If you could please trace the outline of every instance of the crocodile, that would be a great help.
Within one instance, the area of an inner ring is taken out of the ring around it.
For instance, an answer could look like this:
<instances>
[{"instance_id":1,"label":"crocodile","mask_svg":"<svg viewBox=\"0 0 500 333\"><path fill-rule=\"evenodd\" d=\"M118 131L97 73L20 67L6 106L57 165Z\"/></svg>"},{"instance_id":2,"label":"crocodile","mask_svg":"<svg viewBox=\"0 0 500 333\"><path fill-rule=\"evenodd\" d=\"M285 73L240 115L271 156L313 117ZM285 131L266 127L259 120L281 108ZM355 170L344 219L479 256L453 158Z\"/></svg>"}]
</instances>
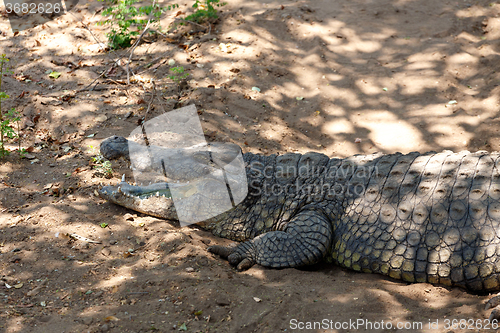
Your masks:
<instances>
[{"instance_id":1,"label":"crocodile","mask_svg":"<svg viewBox=\"0 0 500 333\"><path fill-rule=\"evenodd\" d=\"M356 271L382 274L392 278L414 283L418 282L461 287L474 292L500 291L500 153L443 151L442 152L357 155L341 159L313 152L302 154L291 153L267 156L249 153L243 154L248 184L248 193L244 200L233 208L201 223L202 227L221 237L240 242L227 247L217 245L209 247L209 251L226 259L240 270L248 269L255 264L273 268L301 267L324 260ZM169 196L147 195L160 187L168 190L168 185L133 186L123 181L116 186L105 186L99 192L102 198L133 210L171 220L176 220L175 208ZM112 136L101 143L101 153L108 158L128 157L128 146L136 144L122 137ZM500 303L497 298L489 307ZM204 164L200 159L193 164Z\"/></svg>"}]
</instances>

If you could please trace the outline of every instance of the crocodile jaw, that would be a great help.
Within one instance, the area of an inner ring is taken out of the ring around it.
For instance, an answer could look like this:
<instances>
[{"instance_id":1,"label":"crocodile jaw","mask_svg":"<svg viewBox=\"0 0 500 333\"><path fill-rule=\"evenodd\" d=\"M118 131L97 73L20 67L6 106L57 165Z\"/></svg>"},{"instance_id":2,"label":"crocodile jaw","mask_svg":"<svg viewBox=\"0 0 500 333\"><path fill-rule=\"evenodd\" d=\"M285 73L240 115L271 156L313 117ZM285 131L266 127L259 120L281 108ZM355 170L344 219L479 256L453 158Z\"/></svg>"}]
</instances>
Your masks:
<instances>
[{"instance_id":1,"label":"crocodile jaw","mask_svg":"<svg viewBox=\"0 0 500 333\"><path fill-rule=\"evenodd\" d=\"M145 192L143 187L133 186L123 181L115 186L105 186L98 191L99 195L104 199L129 209L153 216L169 220L178 220L173 201L170 196L164 193L161 196L159 192L154 193L154 191L149 192Z\"/></svg>"}]
</instances>

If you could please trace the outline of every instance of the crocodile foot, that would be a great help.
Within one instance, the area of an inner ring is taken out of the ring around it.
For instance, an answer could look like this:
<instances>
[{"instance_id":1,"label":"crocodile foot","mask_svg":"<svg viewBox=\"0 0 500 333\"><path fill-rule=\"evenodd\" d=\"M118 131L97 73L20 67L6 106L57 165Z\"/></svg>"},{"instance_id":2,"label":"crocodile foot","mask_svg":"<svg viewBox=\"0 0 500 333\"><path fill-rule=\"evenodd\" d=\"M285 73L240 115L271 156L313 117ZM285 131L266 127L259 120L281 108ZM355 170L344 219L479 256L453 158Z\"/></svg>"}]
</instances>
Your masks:
<instances>
[{"instance_id":1,"label":"crocodile foot","mask_svg":"<svg viewBox=\"0 0 500 333\"><path fill-rule=\"evenodd\" d=\"M330 246L333 237L331 223L321 211L306 210L299 213L287 224L283 231L271 231L260 235L248 241L227 247L221 246L213 246L209 248L210 252L217 254L226 259L239 270L245 270L256 264L266 267L279 268L298 267L313 264L318 262L323 258Z\"/></svg>"},{"instance_id":2,"label":"crocodile foot","mask_svg":"<svg viewBox=\"0 0 500 333\"><path fill-rule=\"evenodd\" d=\"M247 243L235 244L228 246L223 246L217 245L208 247L208 251L218 255L225 259L227 259L230 264L234 266L240 271L246 270L252 267L256 263L251 254L252 250L249 242L245 242Z\"/></svg>"},{"instance_id":3,"label":"crocodile foot","mask_svg":"<svg viewBox=\"0 0 500 333\"><path fill-rule=\"evenodd\" d=\"M485 310L493 309L489 317L490 322L493 322L493 320L499 321L500 319L500 293L497 294L497 295L493 297L486 303Z\"/></svg>"}]
</instances>

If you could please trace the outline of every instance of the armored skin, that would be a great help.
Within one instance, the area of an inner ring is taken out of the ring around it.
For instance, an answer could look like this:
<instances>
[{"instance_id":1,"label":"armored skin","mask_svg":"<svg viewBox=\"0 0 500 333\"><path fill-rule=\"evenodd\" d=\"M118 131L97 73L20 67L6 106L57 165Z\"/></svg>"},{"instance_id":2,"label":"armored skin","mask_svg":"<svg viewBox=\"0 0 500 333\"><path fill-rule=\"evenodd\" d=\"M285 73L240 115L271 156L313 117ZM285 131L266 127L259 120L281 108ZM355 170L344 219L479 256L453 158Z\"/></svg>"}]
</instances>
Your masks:
<instances>
[{"instance_id":1,"label":"armored skin","mask_svg":"<svg viewBox=\"0 0 500 333\"><path fill-rule=\"evenodd\" d=\"M425 282L450 286L459 286L472 291L500 290L500 153L472 152L424 153L358 155L343 159L331 158L319 153L273 155L265 156L248 153L243 154L248 184L248 194L244 200L233 208L200 224L215 235L241 242L233 247L212 246L209 250L226 258L239 269L246 269L255 264L276 268L295 267L312 264L324 260L358 271L378 273L409 282ZM133 210L167 219L176 219L176 213L166 183L143 187L133 186L122 181L118 186L106 186L100 190L100 195L105 199ZM115 136L102 141L101 152L106 157L128 157L128 140ZM193 157L193 169L199 170L206 161ZM197 195L205 195L203 188L193 185Z\"/></svg>"}]
</instances>

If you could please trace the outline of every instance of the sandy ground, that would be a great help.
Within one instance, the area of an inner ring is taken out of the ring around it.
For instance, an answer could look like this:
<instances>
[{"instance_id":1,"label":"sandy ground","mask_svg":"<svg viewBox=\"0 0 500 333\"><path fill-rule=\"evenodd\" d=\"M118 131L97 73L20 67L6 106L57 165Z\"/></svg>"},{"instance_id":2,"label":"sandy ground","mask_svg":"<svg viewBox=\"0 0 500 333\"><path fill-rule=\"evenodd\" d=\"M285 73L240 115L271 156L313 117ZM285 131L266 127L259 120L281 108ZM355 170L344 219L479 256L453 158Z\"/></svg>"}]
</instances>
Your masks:
<instances>
[{"instance_id":1,"label":"sandy ground","mask_svg":"<svg viewBox=\"0 0 500 333\"><path fill-rule=\"evenodd\" d=\"M361 274L324 264L304 269L269 270L258 266L240 273L206 250L209 244L230 244L196 227L180 227L174 223L131 212L103 201L94 194L101 184L115 184L122 174L133 177L125 161L113 162L113 179L107 179L91 168L92 148L112 134L127 136L145 115L149 102L154 98L148 119L183 105L196 104L208 140L239 143L245 151L263 153L316 151L332 156L345 157L356 153L461 150L500 150L499 131L500 4L489 1L410 1L330 0L273 2L231 0L222 10L220 21L207 32L189 32L201 27L186 27L162 37L149 37L135 50L130 67L139 76L125 86L127 51L97 52L94 37L84 28L85 23L102 42L107 28L96 26L100 1L81 2L76 12L13 35L4 14L0 23L0 51L7 54L14 74L4 75L2 89L12 97L1 108L15 107L22 115L22 146L30 149L30 159L20 159L16 153L0 161L0 332L176 332L288 332L292 331L329 332L392 332L399 322L414 332L444 332L477 331L489 314L482 309L489 295L473 295L462 290L424 284L411 285L375 275ZM168 78L170 58L190 74L182 91ZM101 244L67 238L66 234L78 234ZM167 13L161 23L168 27L177 11ZM50 70L62 73L56 80L47 76ZM192 9L181 1L180 11L188 12ZM459 320L466 326L449 327ZM9 142L8 148L15 149L17 142ZM151 78L157 90L153 97ZM120 58L121 67L112 64Z\"/></svg>"}]
</instances>

